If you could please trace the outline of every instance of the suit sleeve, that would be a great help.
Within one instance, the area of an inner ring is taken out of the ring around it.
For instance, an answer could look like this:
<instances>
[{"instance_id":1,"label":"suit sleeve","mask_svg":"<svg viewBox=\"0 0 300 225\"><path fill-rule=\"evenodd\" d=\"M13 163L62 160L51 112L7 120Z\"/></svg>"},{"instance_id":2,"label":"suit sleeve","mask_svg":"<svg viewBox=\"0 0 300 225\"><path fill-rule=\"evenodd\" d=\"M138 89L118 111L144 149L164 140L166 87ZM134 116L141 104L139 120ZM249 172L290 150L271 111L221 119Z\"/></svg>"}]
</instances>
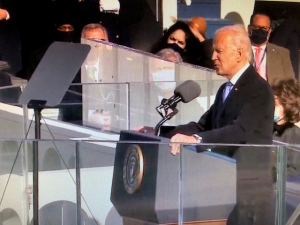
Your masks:
<instances>
[{"instance_id":1,"label":"suit sleeve","mask_svg":"<svg viewBox=\"0 0 300 225\"><path fill-rule=\"evenodd\" d=\"M199 132L198 135L202 137L202 143L232 143L236 144L251 143L252 137L254 133L258 133L260 135L269 135L264 133L265 128L271 128L265 130L270 130L270 134L272 132L272 128L269 126L269 122L272 118L274 110L274 101L273 96L269 88L270 87L257 89L261 90L248 99L246 103L243 104L240 110L233 121L229 124L221 128L215 129L207 130L203 132Z\"/></svg>"},{"instance_id":2,"label":"suit sleeve","mask_svg":"<svg viewBox=\"0 0 300 225\"><path fill-rule=\"evenodd\" d=\"M291 62L289 50L285 49L282 49L282 56L283 64L284 74L286 78L295 78L295 76L293 68Z\"/></svg>"},{"instance_id":3,"label":"suit sleeve","mask_svg":"<svg viewBox=\"0 0 300 225\"><path fill-rule=\"evenodd\" d=\"M205 113L202 115L198 123L194 122L191 122L187 124L181 125L174 127L162 127L161 132L161 136L165 137L170 138L176 134L178 133L188 135L198 134L204 131L204 130L211 129L206 125L207 123L207 121L211 121L212 113L214 105L212 105L210 109Z\"/></svg>"}]
</instances>

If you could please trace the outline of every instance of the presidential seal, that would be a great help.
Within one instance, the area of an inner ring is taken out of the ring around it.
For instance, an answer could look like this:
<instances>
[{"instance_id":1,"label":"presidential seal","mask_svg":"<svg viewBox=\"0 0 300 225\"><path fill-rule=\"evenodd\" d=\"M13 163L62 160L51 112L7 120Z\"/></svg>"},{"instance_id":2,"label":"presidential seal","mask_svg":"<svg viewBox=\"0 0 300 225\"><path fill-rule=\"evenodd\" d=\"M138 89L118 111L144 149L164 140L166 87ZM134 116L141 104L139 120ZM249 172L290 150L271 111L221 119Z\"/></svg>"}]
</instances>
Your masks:
<instances>
[{"instance_id":1,"label":"presidential seal","mask_svg":"<svg viewBox=\"0 0 300 225\"><path fill-rule=\"evenodd\" d=\"M125 189L127 193L132 194L136 192L139 188L141 184L143 176L144 165L144 161L143 156L141 149L138 145L134 144L135 145L131 145L127 148L123 164L123 181Z\"/></svg>"}]
</instances>

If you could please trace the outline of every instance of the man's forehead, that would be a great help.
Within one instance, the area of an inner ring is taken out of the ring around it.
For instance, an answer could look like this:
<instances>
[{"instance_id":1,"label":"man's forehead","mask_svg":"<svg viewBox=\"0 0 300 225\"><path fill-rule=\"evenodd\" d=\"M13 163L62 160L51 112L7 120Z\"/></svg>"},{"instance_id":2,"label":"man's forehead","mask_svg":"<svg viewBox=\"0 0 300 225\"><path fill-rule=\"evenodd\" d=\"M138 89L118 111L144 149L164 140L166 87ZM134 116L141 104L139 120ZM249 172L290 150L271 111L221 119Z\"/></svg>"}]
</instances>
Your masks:
<instances>
[{"instance_id":1,"label":"man's forehead","mask_svg":"<svg viewBox=\"0 0 300 225\"><path fill-rule=\"evenodd\" d=\"M103 30L101 29L91 29L93 30L89 30L85 32L85 36L89 38L105 39L106 39L106 36Z\"/></svg>"},{"instance_id":2,"label":"man's forehead","mask_svg":"<svg viewBox=\"0 0 300 225\"><path fill-rule=\"evenodd\" d=\"M253 20L253 24L256 25L262 25L260 26L265 25L270 26L270 24L271 22L269 17L265 15L259 14L258 14L254 16Z\"/></svg>"},{"instance_id":3,"label":"man's forehead","mask_svg":"<svg viewBox=\"0 0 300 225\"><path fill-rule=\"evenodd\" d=\"M214 39L213 44L216 45L221 45L226 44L231 42L232 36L231 37L230 32L226 31L222 31L224 32L217 33Z\"/></svg>"}]
</instances>

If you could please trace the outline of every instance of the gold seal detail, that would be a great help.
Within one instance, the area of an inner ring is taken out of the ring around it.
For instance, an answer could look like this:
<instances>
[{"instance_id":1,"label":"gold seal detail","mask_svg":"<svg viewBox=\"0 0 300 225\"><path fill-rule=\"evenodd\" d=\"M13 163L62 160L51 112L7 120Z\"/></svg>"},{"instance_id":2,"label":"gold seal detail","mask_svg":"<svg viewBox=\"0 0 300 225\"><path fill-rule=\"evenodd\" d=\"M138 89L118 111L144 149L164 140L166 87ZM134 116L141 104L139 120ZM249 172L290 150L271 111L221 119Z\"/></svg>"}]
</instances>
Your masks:
<instances>
[{"instance_id":1,"label":"gold seal detail","mask_svg":"<svg viewBox=\"0 0 300 225\"><path fill-rule=\"evenodd\" d=\"M133 144L135 145L131 145L127 148L123 164L123 179L124 187L127 193L132 194L136 192L140 187L142 180L143 177L144 163L143 155L140 146Z\"/></svg>"}]
</instances>

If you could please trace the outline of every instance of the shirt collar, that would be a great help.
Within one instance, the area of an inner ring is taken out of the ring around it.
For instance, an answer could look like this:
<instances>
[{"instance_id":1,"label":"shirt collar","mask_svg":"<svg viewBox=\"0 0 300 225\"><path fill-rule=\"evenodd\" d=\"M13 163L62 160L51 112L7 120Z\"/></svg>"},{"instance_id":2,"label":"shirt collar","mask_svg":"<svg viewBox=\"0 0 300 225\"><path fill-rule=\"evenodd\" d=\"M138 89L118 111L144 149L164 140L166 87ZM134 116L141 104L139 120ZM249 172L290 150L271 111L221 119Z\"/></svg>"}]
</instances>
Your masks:
<instances>
[{"instance_id":1,"label":"shirt collar","mask_svg":"<svg viewBox=\"0 0 300 225\"><path fill-rule=\"evenodd\" d=\"M257 46L252 45L252 50L255 52L256 49L259 48L260 48L264 51L265 51L267 44L263 44L265 45Z\"/></svg>"},{"instance_id":2,"label":"shirt collar","mask_svg":"<svg viewBox=\"0 0 300 225\"><path fill-rule=\"evenodd\" d=\"M245 71L250 65L250 63L247 63L244 67L237 72L230 80L230 81L234 86L238 80Z\"/></svg>"}]
</instances>

